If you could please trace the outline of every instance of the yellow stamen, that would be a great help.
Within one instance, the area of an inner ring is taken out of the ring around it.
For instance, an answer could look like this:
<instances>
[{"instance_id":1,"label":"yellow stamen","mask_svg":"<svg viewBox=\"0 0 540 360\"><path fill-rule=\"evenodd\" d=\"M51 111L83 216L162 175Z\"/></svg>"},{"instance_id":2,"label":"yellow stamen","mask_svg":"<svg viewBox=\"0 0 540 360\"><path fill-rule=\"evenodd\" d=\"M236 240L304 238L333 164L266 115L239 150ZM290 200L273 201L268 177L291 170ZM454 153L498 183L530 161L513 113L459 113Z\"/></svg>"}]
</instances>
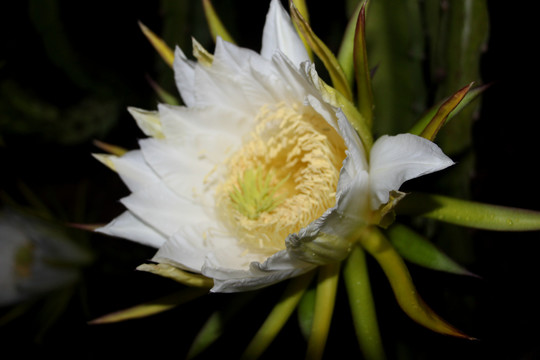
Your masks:
<instances>
[{"instance_id":1,"label":"yellow stamen","mask_svg":"<svg viewBox=\"0 0 540 360\"><path fill-rule=\"evenodd\" d=\"M232 235L241 240L244 246L256 252L270 253L284 249L286 235L296 232L322 215L324 211L335 204L335 195L341 164L345 157L345 145L342 138L336 132L322 117L311 108L300 105L280 104L274 106L263 106L256 118L256 126L241 148L226 161L226 180L217 187L216 200L222 219L230 230Z\"/></svg>"}]
</instances>

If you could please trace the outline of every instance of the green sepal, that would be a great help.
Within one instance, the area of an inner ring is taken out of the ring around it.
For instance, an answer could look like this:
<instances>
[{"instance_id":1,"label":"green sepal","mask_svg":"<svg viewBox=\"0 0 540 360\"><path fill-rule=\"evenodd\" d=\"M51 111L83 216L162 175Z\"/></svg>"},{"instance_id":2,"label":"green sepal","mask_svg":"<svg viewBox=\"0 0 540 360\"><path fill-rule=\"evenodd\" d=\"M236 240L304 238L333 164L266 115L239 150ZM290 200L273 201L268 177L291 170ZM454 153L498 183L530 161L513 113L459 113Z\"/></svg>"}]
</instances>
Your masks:
<instances>
[{"instance_id":1,"label":"green sepal","mask_svg":"<svg viewBox=\"0 0 540 360\"><path fill-rule=\"evenodd\" d=\"M470 88L462 99L457 105L447 116L444 122L443 126L447 123L454 117L464 108L468 105L487 89L490 85L484 85L474 88ZM436 115L439 110L444 103L450 99L447 98L437 104L428 110L408 132L415 135L420 135Z\"/></svg>"},{"instance_id":2,"label":"green sepal","mask_svg":"<svg viewBox=\"0 0 540 360\"><path fill-rule=\"evenodd\" d=\"M371 128L373 117L374 104L372 87L371 82L371 73L368 66L368 57L366 48L365 29L365 9L367 1L363 3L363 4L360 10L356 27L354 42L354 65L357 90L358 109L364 118L367 126Z\"/></svg>"},{"instance_id":3,"label":"green sepal","mask_svg":"<svg viewBox=\"0 0 540 360\"><path fill-rule=\"evenodd\" d=\"M469 91L473 85L472 83L464 87L459 90L443 102L435 114L428 123L425 127L420 134L420 136L432 141L433 141L439 131L443 126L446 122L449 114L455 109Z\"/></svg>"},{"instance_id":4,"label":"green sepal","mask_svg":"<svg viewBox=\"0 0 540 360\"><path fill-rule=\"evenodd\" d=\"M422 299L419 295L413 283L412 278L407 268L403 259L381 232L374 227L371 231L365 232L360 236L359 241L360 245L369 253L374 257L381 267L388 279L397 301L402 310L412 319L421 325L431 330L442 334L472 339L449 324L436 314Z\"/></svg>"},{"instance_id":5,"label":"green sepal","mask_svg":"<svg viewBox=\"0 0 540 360\"><path fill-rule=\"evenodd\" d=\"M203 7L204 11L212 37L215 43L218 36L219 36L224 40L231 43L235 43L232 37L226 29L216 12L210 0L203 0Z\"/></svg>"},{"instance_id":6,"label":"green sepal","mask_svg":"<svg viewBox=\"0 0 540 360\"><path fill-rule=\"evenodd\" d=\"M406 260L412 263L434 270L447 272L460 275L476 276L454 261L428 240L424 237L404 225L399 224L395 224L388 229L386 233L390 242L401 256Z\"/></svg>"},{"instance_id":7,"label":"green sepal","mask_svg":"<svg viewBox=\"0 0 540 360\"><path fill-rule=\"evenodd\" d=\"M328 335L334 309L335 302L340 270L340 263L336 262L319 267L319 272L317 280L313 321L308 343L306 354L306 359L318 360L322 358Z\"/></svg>"},{"instance_id":8,"label":"green sepal","mask_svg":"<svg viewBox=\"0 0 540 360\"><path fill-rule=\"evenodd\" d=\"M345 262L343 270L343 275L348 295L352 318L360 348L366 360L381 360L385 359L385 353L380 334L376 313L375 305L372 293L366 260L365 251L359 246L355 246L352 250L350 255Z\"/></svg>"},{"instance_id":9,"label":"green sepal","mask_svg":"<svg viewBox=\"0 0 540 360\"><path fill-rule=\"evenodd\" d=\"M299 12L308 24L309 24L309 14L307 5L305 1L306 0L291 0L294 4L294 5L298 10ZM308 42L306 40L304 36L295 23L295 26L296 30L302 41L303 42L309 57L312 62L313 60L313 54Z\"/></svg>"},{"instance_id":10,"label":"green sepal","mask_svg":"<svg viewBox=\"0 0 540 360\"><path fill-rule=\"evenodd\" d=\"M172 294L122 310L111 313L89 321L89 324L101 324L112 323L151 316L171 309L184 303L186 303L208 293L208 289L194 288L186 288Z\"/></svg>"},{"instance_id":11,"label":"green sepal","mask_svg":"<svg viewBox=\"0 0 540 360\"><path fill-rule=\"evenodd\" d=\"M420 216L457 225L478 229L498 231L535 231L540 230L540 212L536 211L481 203L438 195L419 193L412 193L400 202L396 209L397 215L407 215Z\"/></svg>"},{"instance_id":12,"label":"green sepal","mask_svg":"<svg viewBox=\"0 0 540 360\"><path fill-rule=\"evenodd\" d=\"M194 339L186 356L186 359L191 359L195 357L205 350L219 338L222 334L224 330L224 321L222 312L216 311L210 316Z\"/></svg>"},{"instance_id":13,"label":"green sepal","mask_svg":"<svg viewBox=\"0 0 540 360\"><path fill-rule=\"evenodd\" d=\"M254 359L259 357L266 349L281 330L297 306L309 285L314 275L314 270L292 279L290 281L284 293L250 343L243 354L241 359Z\"/></svg>"},{"instance_id":14,"label":"green sepal","mask_svg":"<svg viewBox=\"0 0 540 360\"><path fill-rule=\"evenodd\" d=\"M147 80L154 91L160 100L162 102L166 104L173 105L180 105L180 101L172 94L167 91L149 76L147 76Z\"/></svg>"},{"instance_id":15,"label":"green sepal","mask_svg":"<svg viewBox=\"0 0 540 360\"><path fill-rule=\"evenodd\" d=\"M349 86L352 88L354 81L354 52L356 28L357 23L360 10L365 2L364 0L357 4L353 13L350 18L346 27L344 33L337 56L338 61L349 83Z\"/></svg>"},{"instance_id":16,"label":"green sepal","mask_svg":"<svg viewBox=\"0 0 540 360\"><path fill-rule=\"evenodd\" d=\"M164 263L152 264L145 264L138 265L137 270L149 272L178 282L185 285L190 286L205 288L211 288L214 284L212 279L200 274L192 273L170 265Z\"/></svg>"},{"instance_id":17,"label":"green sepal","mask_svg":"<svg viewBox=\"0 0 540 360\"><path fill-rule=\"evenodd\" d=\"M314 287L308 289L303 295L301 300L298 306L297 312L298 322L300 330L306 341L308 340L311 332L313 321L314 312L315 306L315 298L316 290Z\"/></svg>"},{"instance_id":18,"label":"green sepal","mask_svg":"<svg viewBox=\"0 0 540 360\"><path fill-rule=\"evenodd\" d=\"M172 68L174 60L174 51L159 37L141 22L138 23L143 33L147 38L158 53L167 64Z\"/></svg>"},{"instance_id":19,"label":"green sepal","mask_svg":"<svg viewBox=\"0 0 540 360\"><path fill-rule=\"evenodd\" d=\"M254 299L258 292L244 292L246 293L237 294L228 305L221 310L216 311L211 314L193 341L187 354L186 359L192 359L201 353L218 340L225 331L230 322L235 319L239 312L243 310L248 303Z\"/></svg>"},{"instance_id":20,"label":"green sepal","mask_svg":"<svg viewBox=\"0 0 540 360\"><path fill-rule=\"evenodd\" d=\"M352 101L352 92L350 88L346 77L338 61L330 49L315 35L310 26L303 17L292 1L290 1L290 11L292 20L306 40L313 51L320 59L323 63L329 74L333 85L344 97L350 101Z\"/></svg>"}]
</instances>

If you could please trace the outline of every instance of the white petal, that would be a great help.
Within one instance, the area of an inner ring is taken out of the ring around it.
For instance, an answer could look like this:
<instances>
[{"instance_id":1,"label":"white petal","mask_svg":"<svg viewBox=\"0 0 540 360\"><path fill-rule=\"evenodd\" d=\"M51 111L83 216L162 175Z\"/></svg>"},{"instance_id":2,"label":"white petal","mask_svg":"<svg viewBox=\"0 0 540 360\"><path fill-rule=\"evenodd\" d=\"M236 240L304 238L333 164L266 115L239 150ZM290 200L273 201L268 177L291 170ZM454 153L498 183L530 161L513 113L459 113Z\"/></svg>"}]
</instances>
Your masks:
<instances>
[{"instance_id":1,"label":"white petal","mask_svg":"<svg viewBox=\"0 0 540 360\"><path fill-rule=\"evenodd\" d=\"M159 181L159 179L155 172L149 166L144 159L140 150L134 150L127 153L120 157L113 156L109 158L118 174L131 191L134 192L139 190L151 184L153 184Z\"/></svg>"},{"instance_id":2,"label":"white petal","mask_svg":"<svg viewBox=\"0 0 540 360\"><path fill-rule=\"evenodd\" d=\"M150 247L158 248L164 244L166 240L164 236L151 227L145 224L130 212L126 211L105 226L95 230L98 232L117 237L128 239Z\"/></svg>"},{"instance_id":3,"label":"white petal","mask_svg":"<svg viewBox=\"0 0 540 360\"><path fill-rule=\"evenodd\" d=\"M335 235L346 236L349 230L346 222L352 222L358 226L358 225L366 222L369 209L369 202L370 178L367 171L359 171L355 175L347 185L340 190L337 206L337 211L341 216L342 224L336 227L339 227L330 233ZM326 227L322 229L325 233L329 233Z\"/></svg>"},{"instance_id":4,"label":"white petal","mask_svg":"<svg viewBox=\"0 0 540 360\"><path fill-rule=\"evenodd\" d=\"M297 68L303 62L310 59L303 43L294 27L289 15L282 6L279 0L272 0L270 6L269 12L267 14L266 20L263 32L261 55L267 59L271 59L275 52L279 50L285 54Z\"/></svg>"},{"instance_id":5,"label":"white petal","mask_svg":"<svg viewBox=\"0 0 540 360\"><path fill-rule=\"evenodd\" d=\"M250 61L254 58L261 58L261 56L251 49L243 48L223 40L220 36L216 40L216 44L214 54L214 60L212 64L213 70L241 74L249 69Z\"/></svg>"},{"instance_id":6,"label":"white petal","mask_svg":"<svg viewBox=\"0 0 540 360\"><path fill-rule=\"evenodd\" d=\"M263 263L257 262L252 262L248 270L242 271L234 271L228 272L223 269L211 268L211 264L206 263L203 269L203 274L210 274L214 275L214 287L210 290L213 292L238 292L259 289L302 274L308 272L316 266L291 257L286 249L275 254Z\"/></svg>"},{"instance_id":7,"label":"white petal","mask_svg":"<svg viewBox=\"0 0 540 360\"><path fill-rule=\"evenodd\" d=\"M415 135L409 134L402 134L394 136L383 136L376 141L371 150L370 159L370 180L372 209L377 209L381 204L385 204L388 200L390 191L394 190L398 190L405 181L443 169L449 166L453 165L453 161L445 155L439 147L431 141Z\"/></svg>"},{"instance_id":8,"label":"white petal","mask_svg":"<svg viewBox=\"0 0 540 360\"><path fill-rule=\"evenodd\" d=\"M217 162L222 162L227 153L227 150L234 145L240 145L242 141L242 135L252 130L254 125L251 121L234 110L230 108L224 108L216 106L210 106L202 108L196 107L179 107L159 104L159 111L164 133L167 139L178 143L187 148L194 148L197 153L202 152L206 152Z\"/></svg>"},{"instance_id":9,"label":"white petal","mask_svg":"<svg viewBox=\"0 0 540 360\"><path fill-rule=\"evenodd\" d=\"M349 208L348 202L353 201L358 209L364 209L368 200L369 188L365 189L362 188L368 167L367 161L364 148L358 135L341 110L336 112L338 126L340 135L344 140L347 147L346 152L347 156L343 163L340 173L336 194L336 198L338 203L342 202L340 212L346 212L345 208ZM340 200L346 192L348 197L355 200L344 199ZM366 184L369 186L369 182Z\"/></svg>"},{"instance_id":10,"label":"white petal","mask_svg":"<svg viewBox=\"0 0 540 360\"><path fill-rule=\"evenodd\" d=\"M139 142L143 154L149 164L159 176L162 182L177 195L195 204L206 204L206 206L213 206L213 198L208 197L209 191L214 184L210 182L214 167L210 161L206 160L202 154L195 153L195 149L187 147L181 148L167 141L151 139L144 139Z\"/></svg>"},{"instance_id":11,"label":"white petal","mask_svg":"<svg viewBox=\"0 0 540 360\"><path fill-rule=\"evenodd\" d=\"M337 120L336 117L336 113L333 107L332 107L327 103L323 101L319 98L310 94L308 94L305 99L305 103L310 106L326 120L326 122L336 130L338 130Z\"/></svg>"},{"instance_id":12,"label":"white petal","mask_svg":"<svg viewBox=\"0 0 540 360\"><path fill-rule=\"evenodd\" d=\"M185 104L192 107L195 103L194 91L195 89L195 71L196 63L188 59L179 47L176 47L173 65L175 76L175 82Z\"/></svg>"},{"instance_id":13,"label":"white petal","mask_svg":"<svg viewBox=\"0 0 540 360\"><path fill-rule=\"evenodd\" d=\"M329 209L321 216L295 234L290 234L286 240L287 248L295 258L314 264L325 264L345 259L350 250L350 236L355 230L366 224L369 205L368 201L369 177L366 171L361 171L346 188L342 189L336 206Z\"/></svg>"},{"instance_id":14,"label":"white petal","mask_svg":"<svg viewBox=\"0 0 540 360\"><path fill-rule=\"evenodd\" d=\"M218 38L216 44L216 48L212 68L217 71L229 74L238 88L242 92L244 100L250 105L255 113L263 105L276 102L274 97L275 89L273 89L274 82L270 85L267 80L268 75L274 72L271 62L255 52L235 45ZM267 75L261 77L258 73Z\"/></svg>"},{"instance_id":15,"label":"white petal","mask_svg":"<svg viewBox=\"0 0 540 360\"><path fill-rule=\"evenodd\" d=\"M153 259L154 261L180 267L184 269L200 273L206 258L210 252L215 251L221 248L235 248L236 240L224 235L220 235L221 232L214 230L215 224L209 223L194 223L184 225L176 232L169 239L158 251Z\"/></svg>"},{"instance_id":16,"label":"white petal","mask_svg":"<svg viewBox=\"0 0 540 360\"><path fill-rule=\"evenodd\" d=\"M142 131L145 135L154 137L158 138L163 137L159 115L156 111L149 111L136 108L132 107L128 107L128 111L134 118L137 124Z\"/></svg>"},{"instance_id":17,"label":"white petal","mask_svg":"<svg viewBox=\"0 0 540 360\"><path fill-rule=\"evenodd\" d=\"M292 101L296 102L300 99L304 99L307 94L317 95L317 91L306 79L299 71L299 67L294 65L288 57L280 51L277 51L272 58L272 62L275 67L277 75L281 81L287 85L287 91L283 93L282 97L292 97ZM283 98L286 102L289 99Z\"/></svg>"},{"instance_id":18,"label":"white petal","mask_svg":"<svg viewBox=\"0 0 540 360\"><path fill-rule=\"evenodd\" d=\"M195 70L195 103L198 107L215 106L223 108L230 108L248 117L252 117L256 114L256 110L249 103L244 100L244 95L241 88L237 86L236 79L233 75L223 71L220 71L219 67L215 67L197 66Z\"/></svg>"},{"instance_id":19,"label":"white petal","mask_svg":"<svg viewBox=\"0 0 540 360\"><path fill-rule=\"evenodd\" d=\"M195 222L211 222L216 221L212 216L212 209L205 209L198 205L184 198L178 196L162 183L157 183L121 199L121 202L133 213L144 222L148 224L164 235L169 236L176 232L181 226Z\"/></svg>"},{"instance_id":20,"label":"white petal","mask_svg":"<svg viewBox=\"0 0 540 360\"><path fill-rule=\"evenodd\" d=\"M338 127L338 131L344 140L347 147L347 158L351 160L347 167L347 171L353 176L358 172L363 171L368 169L367 160L365 150L360 138L344 114L342 110L339 109L336 113Z\"/></svg>"}]
</instances>

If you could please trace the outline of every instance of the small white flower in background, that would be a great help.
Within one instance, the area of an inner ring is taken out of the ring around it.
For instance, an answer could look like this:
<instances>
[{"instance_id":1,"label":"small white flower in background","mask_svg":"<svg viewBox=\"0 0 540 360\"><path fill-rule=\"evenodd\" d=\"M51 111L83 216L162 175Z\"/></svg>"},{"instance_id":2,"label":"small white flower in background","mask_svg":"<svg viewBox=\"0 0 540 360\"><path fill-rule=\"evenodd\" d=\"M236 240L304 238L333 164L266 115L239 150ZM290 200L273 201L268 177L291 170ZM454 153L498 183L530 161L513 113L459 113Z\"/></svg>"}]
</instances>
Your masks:
<instances>
[{"instance_id":1,"label":"small white flower in background","mask_svg":"<svg viewBox=\"0 0 540 360\"><path fill-rule=\"evenodd\" d=\"M177 85L186 106L160 105L157 112L129 109L148 138L140 141L140 150L131 151L123 156L95 155L117 171L133 194L121 200L128 210L98 231L136 241L159 249L152 260L204 275L214 280L213 292L232 292L260 288L306 272L323 262L340 260L347 254L350 235L360 227L374 223L372 215L390 200L390 195L407 180L451 166L452 161L432 142L410 134L381 137L367 153L358 136L340 109L325 102L317 86L317 77L303 44L279 1L272 0L264 29L261 54L218 39L212 56L194 42L194 54L199 62L189 61L180 48L176 50L174 66Z\"/></svg>"},{"instance_id":2,"label":"small white flower in background","mask_svg":"<svg viewBox=\"0 0 540 360\"><path fill-rule=\"evenodd\" d=\"M79 277L79 267L90 262L90 254L82 248L76 245L57 227L36 217L6 209L0 212L0 306L15 304L74 283Z\"/></svg>"}]
</instances>

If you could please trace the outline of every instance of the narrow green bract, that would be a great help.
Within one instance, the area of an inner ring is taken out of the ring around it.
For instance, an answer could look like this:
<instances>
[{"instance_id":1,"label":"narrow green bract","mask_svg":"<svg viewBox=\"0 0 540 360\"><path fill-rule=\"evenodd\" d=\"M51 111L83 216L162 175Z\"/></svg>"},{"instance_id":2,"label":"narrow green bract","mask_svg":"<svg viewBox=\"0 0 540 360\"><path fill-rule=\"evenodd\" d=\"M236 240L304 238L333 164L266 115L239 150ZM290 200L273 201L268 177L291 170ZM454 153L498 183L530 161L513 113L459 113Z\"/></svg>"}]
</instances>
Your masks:
<instances>
[{"instance_id":1,"label":"narrow green bract","mask_svg":"<svg viewBox=\"0 0 540 360\"><path fill-rule=\"evenodd\" d=\"M486 204L438 195L415 193L406 197L398 206L396 210L399 214L428 217L436 220L449 223L478 229L500 231L535 231L540 230L540 212L528 210Z\"/></svg>"}]
</instances>

